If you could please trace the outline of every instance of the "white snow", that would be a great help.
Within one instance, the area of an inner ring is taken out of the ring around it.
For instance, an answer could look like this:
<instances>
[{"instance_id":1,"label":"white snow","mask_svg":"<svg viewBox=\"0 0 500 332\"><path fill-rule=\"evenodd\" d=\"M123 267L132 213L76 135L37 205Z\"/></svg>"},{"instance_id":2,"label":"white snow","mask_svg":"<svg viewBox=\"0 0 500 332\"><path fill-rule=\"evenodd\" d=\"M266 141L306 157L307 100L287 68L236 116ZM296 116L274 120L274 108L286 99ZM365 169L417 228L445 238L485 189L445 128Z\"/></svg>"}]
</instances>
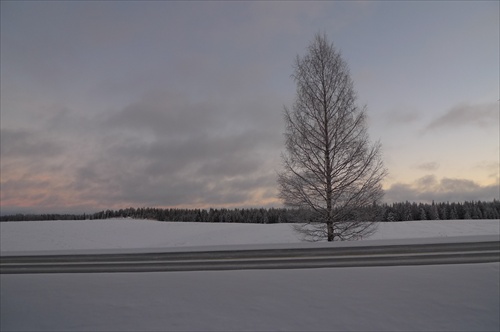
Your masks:
<instances>
[{"instance_id":1,"label":"white snow","mask_svg":"<svg viewBox=\"0 0 500 332\"><path fill-rule=\"evenodd\" d=\"M357 268L204 272L28 275L1 275L1 331L30 331L37 330L60 331L169 331L241 331L245 330L286 331L352 330L359 331L483 331L499 329L499 264L481 264L409 267Z\"/></svg>"},{"instance_id":2,"label":"white snow","mask_svg":"<svg viewBox=\"0 0 500 332\"><path fill-rule=\"evenodd\" d=\"M16 252L67 250L137 249L142 248L174 248L191 249L204 246L233 246L283 244L295 246L301 243L301 236L294 232L291 224L248 224L177 222L162 222L147 220L119 219L110 219L106 220L14 222L0 222L0 250L3 255ZM442 238L462 236L500 235L500 220L447 220L445 221L421 221L380 223L377 232L366 240L379 240L421 238Z\"/></svg>"},{"instance_id":3,"label":"white snow","mask_svg":"<svg viewBox=\"0 0 500 332\"><path fill-rule=\"evenodd\" d=\"M390 267L186 272L6 275L0 275L0 331L234 331L316 331L323 330L336 331L500 331L500 263L476 264ZM252 246L305 246L289 225L170 223L125 219L113 220L0 223L2 254L84 250L88 251L174 249L178 250ZM499 220L464 221L435 221L380 224L378 231L371 239L336 245L355 245L417 241L435 241L437 237L446 242L468 239L499 239Z\"/></svg>"}]
</instances>

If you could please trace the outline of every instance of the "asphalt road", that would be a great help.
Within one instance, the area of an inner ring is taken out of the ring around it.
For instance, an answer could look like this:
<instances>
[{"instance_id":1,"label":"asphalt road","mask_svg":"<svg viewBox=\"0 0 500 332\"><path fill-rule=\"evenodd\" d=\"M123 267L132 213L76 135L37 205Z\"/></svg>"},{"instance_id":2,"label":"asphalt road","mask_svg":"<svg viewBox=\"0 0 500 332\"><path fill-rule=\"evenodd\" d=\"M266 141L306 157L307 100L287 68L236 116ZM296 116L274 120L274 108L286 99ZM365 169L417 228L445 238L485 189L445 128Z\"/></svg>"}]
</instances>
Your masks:
<instances>
[{"instance_id":1,"label":"asphalt road","mask_svg":"<svg viewBox=\"0 0 500 332\"><path fill-rule=\"evenodd\" d=\"M500 241L476 242L401 245L344 247L292 249L241 250L229 251L182 252L160 253L92 254L29 256L0 256L0 274L57 273L102 273L121 272L198 271L259 269L284 269L350 267L417 265L500 262Z\"/></svg>"}]
</instances>

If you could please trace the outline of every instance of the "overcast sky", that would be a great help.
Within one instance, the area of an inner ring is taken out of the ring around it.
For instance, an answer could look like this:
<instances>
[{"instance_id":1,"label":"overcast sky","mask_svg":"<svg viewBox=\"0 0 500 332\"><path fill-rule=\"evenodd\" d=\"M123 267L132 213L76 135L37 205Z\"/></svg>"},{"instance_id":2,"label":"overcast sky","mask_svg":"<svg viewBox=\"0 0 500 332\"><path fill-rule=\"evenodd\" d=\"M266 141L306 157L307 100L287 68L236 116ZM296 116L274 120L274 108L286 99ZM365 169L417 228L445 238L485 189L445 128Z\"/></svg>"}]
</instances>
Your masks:
<instances>
[{"instance_id":1,"label":"overcast sky","mask_svg":"<svg viewBox=\"0 0 500 332\"><path fill-rule=\"evenodd\" d=\"M101 209L146 206L169 207L218 207L281 206L277 196L276 171L280 169L280 153L284 150L282 106L292 104L296 88L291 78L295 56L302 55L316 32L324 32L348 62L360 105L367 105L370 139L382 142L384 160L390 174L384 183L386 201L454 201L499 199L499 72L500 9L498 1L460 1L278 2L62 1L1 1L1 212L93 212Z\"/></svg>"}]
</instances>

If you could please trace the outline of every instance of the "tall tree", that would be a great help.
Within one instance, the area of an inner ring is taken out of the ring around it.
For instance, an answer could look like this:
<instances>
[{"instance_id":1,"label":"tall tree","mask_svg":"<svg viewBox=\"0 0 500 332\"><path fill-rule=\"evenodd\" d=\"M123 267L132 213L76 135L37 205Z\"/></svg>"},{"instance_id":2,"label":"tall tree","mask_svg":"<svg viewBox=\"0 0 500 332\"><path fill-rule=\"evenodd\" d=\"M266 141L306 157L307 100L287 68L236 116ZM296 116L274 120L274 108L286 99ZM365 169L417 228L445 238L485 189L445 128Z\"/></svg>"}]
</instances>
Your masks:
<instances>
[{"instance_id":1,"label":"tall tree","mask_svg":"<svg viewBox=\"0 0 500 332\"><path fill-rule=\"evenodd\" d=\"M367 208L380 201L383 196L381 181L386 174L380 154L380 143L372 144L369 140L366 125L366 107L359 107L347 64L325 35L317 34L308 48L307 54L302 57L297 56L292 77L297 85L295 102L290 109L285 107L284 118L285 122L286 152L282 154L283 168L278 175L279 194L286 206L295 208L299 217L309 224L299 229L313 240L319 240L326 237L328 241L357 239L373 232L376 225L368 219ZM359 211L363 211L363 215L359 216Z\"/></svg>"}]
</instances>

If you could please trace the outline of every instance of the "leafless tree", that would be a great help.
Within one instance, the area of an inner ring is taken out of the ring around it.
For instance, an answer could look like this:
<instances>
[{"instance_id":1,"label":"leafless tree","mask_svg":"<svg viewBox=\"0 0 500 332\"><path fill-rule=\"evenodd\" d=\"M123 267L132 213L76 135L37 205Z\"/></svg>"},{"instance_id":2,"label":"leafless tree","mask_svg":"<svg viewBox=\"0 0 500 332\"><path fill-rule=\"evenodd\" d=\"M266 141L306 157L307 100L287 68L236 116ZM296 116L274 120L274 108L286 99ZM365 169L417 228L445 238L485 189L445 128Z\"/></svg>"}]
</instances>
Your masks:
<instances>
[{"instance_id":1,"label":"leafless tree","mask_svg":"<svg viewBox=\"0 0 500 332\"><path fill-rule=\"evenodd\" d=\"M368 136L366 124L366 107L358 107L355 92L347 64L325 35L317 34L304 57L297 56L292 77L297 85L296 97L291 109L285 107L284 117L286 125L286 152L282 155L283 168L278 175L279 194L286 206L291 207L299 220L308 223L296 228L313 240L328 239L328 241L357 239L372 233L375 229L376 225L369 211L383 196L381 182L387 173L382 161L379 142L371 143Z\"/></svg>"}]
</instances>

